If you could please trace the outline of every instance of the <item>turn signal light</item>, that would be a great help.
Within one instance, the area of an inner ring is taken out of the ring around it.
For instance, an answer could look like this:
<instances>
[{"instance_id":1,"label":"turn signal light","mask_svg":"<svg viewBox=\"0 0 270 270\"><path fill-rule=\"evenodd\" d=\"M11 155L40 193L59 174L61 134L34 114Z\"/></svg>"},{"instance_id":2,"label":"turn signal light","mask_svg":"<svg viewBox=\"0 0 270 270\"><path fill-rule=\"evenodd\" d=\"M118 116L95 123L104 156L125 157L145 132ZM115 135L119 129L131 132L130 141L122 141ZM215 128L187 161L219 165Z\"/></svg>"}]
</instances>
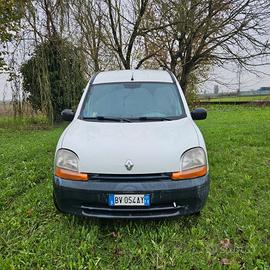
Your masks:
<instances>
[{"instance_id":1,"label":"turn signal light","mask_svg":"<svg viewBox=\"0 0 270 270\"><path fill-rule=\"evenodd\" d=\"M88 179L88 174L82 173L77 172L64 169L57 167L56 167L55 171L55 175L61 178L68 180L85 181L89 180Z\"/></svg>"},{"instance_id":2,"label":"turn signal light","mask_svg":"<svg viewBox=\"0 0 270 270\"><path fill-rule=\"evenodd\" d=\"M188 170L176 172L173 172L171 175L171 179L173 180L177 180L190 179L200 177L206 175L207 171L207 166L204 166L200 167Z\"/></svg>"}]
</instances>

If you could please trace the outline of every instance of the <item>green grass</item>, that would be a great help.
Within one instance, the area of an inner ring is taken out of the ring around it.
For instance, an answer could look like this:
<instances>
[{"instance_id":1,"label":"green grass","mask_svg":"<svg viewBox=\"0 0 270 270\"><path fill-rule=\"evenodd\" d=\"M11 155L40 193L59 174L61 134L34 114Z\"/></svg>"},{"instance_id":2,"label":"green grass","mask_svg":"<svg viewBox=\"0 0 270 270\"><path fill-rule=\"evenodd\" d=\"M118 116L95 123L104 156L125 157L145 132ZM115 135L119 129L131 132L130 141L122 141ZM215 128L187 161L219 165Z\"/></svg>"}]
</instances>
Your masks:
<instances>
[{"instance_id":1,"label":"green grass","mask_svg":"<svg viewBox=\"0 0 270 270\"><path fill-rule=\"evenodd\" d=\"M4 128L0 129L0 181L1 185L0 200L0 269L169 269L270 269L270 230L269 226L270 198L270 107L253 108L234 106L214 106L209 108L208 120L197 122L205 137L208 149L211 174L211 189L208 201L200 217L193 216L161 221L112 221L108 222L62 215L55 210L52 201L52 177L54 149L63 127L46 130L34 130L22 129L18 131Z\"/></svg>"},{"instance_id":2,"label":"green grass","mask_svg":"<svg viewBox=\"0 0 270 270\"><path fill-rule=\"evenodd\" d=\"M270 99L270 95L261 95L257 96L239 96L223 97L207 99L203 99L200 101L206 101L219 102L223 103L221 102L234 101L232 102L239 101L269 101Z\"/></svg>"},{"instance_id":3,"label":"green grass","mask_svg":"<svg viewBox=\"0 0 270 270\"><path fill-rule=\"evenodd\" d=\"M23 117L19 117L15 118L11 116L1 116L0 114L0 131L4 129L8 129L25 130L45 129L49 128L49 125L47 119L44 115L39 115Z\"/></svg>"}]
</instances>

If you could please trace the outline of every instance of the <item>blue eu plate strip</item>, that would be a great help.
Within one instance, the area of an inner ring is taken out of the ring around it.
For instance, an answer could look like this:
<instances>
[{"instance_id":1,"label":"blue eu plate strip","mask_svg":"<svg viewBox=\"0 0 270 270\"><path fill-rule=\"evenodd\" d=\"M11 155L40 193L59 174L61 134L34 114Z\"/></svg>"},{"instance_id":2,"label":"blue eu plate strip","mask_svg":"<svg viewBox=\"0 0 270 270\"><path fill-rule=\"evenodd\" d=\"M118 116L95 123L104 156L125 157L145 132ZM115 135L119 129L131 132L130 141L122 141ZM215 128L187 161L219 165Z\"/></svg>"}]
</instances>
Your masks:
<instances>
[{"instance_id":1,"label":"blue eu plate strip","mask_svg":"<svg viewBox=\"0 0 270 270\"><path fill-rule=\"evenodd\" d=\"M144 205L146 206L150 206L150 195L148 194L146 195L144 195Z\"/></svg>"},{"instance_id":2,"label":"blue eu plate strip","mask_svg":"<svg viewBox=\"0 0 270 270\"><path fill-rule=\"evenodd\" d=\"M109 194L108 198L108 202L109 206L114 206L114 194Z\"/></svg>"}]
</instances>

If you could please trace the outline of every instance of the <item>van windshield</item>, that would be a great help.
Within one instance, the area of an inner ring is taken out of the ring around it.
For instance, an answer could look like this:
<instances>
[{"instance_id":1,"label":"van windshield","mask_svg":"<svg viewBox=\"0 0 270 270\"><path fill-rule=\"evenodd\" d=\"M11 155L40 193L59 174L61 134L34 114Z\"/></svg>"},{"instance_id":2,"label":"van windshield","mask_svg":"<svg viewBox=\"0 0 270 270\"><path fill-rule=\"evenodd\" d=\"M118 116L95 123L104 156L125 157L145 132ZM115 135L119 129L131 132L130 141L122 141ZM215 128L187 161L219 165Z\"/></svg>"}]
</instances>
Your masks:
<instances>
[{"instance_id":1,"label":"van windshield","mask_svg":"<svg viewBox=\"0 0 270 270\"><path fill-rule=\"evenodd\" d=\"M173 83L157 83L143 82L139 83L135 82L127 82L123 83L111 83L92 85L89 90L85 98L79 119L98 121L126 121L130 122L133 120L137 121L160 120L172 120L182 118L185 114L185 113L181 98L177 88Z\"/></svg>"}]
</instances>

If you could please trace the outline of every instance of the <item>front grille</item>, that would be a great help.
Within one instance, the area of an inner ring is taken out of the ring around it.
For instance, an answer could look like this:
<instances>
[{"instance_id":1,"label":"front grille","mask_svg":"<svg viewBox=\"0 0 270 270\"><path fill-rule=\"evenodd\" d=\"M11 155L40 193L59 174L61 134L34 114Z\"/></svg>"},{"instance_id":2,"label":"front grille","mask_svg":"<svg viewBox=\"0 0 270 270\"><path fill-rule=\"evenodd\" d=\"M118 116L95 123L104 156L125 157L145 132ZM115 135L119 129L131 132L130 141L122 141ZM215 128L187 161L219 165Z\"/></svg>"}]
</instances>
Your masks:
<instances>
[{"instance_id":1,"label":"front grille","mask_svg":"<svg viewBox=\"0 0 270 270\"><path fill-rule=\"evenodd\" d=\"M152 181L165 180L169 180L170 178L170 173L158 173L156 174L92 174L90 175L90 179L94 181L112 181L121 182L136 181L140 182L141 181Z\"/></svg>"},{"instance_id":2,"label":"front grille","mask_svg":"<svg viewBox=\"0 0 270 270\"><path fill-rule=\"evenodd\" d=\"M86 206L82 205L81 207L82 211L82 215L90 217L111 218L122 218L135 219L142 218L146 219L168 217L173 217L186 214L189 209L188 205L183 205L173 206L173 204L169 204L165 205L156 206L148 207L128 207L124 208L116 207L111 208L109 207L102 207Z\"/></svg>"}]
</instances>

